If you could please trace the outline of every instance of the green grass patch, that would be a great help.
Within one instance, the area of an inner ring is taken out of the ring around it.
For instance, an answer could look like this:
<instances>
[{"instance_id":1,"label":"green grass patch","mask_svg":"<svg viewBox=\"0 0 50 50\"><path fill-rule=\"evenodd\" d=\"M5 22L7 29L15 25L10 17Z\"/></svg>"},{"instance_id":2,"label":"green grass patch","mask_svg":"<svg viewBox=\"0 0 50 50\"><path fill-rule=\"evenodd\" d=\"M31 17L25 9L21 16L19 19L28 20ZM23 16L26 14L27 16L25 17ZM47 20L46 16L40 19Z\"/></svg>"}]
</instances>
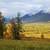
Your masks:
<instances>
[{"instance_id":1,"label":"green grass patch","mask_svg":"<svg viewBox=\"0 0 50 50\"><path fill-rule=\"evenodd\" d=\"M28 41L26 40L0 40L0 50L50 50L50 40L46 40L42 39L41 40L39 39L37 40Z\"/></svg>"}]
</instances>

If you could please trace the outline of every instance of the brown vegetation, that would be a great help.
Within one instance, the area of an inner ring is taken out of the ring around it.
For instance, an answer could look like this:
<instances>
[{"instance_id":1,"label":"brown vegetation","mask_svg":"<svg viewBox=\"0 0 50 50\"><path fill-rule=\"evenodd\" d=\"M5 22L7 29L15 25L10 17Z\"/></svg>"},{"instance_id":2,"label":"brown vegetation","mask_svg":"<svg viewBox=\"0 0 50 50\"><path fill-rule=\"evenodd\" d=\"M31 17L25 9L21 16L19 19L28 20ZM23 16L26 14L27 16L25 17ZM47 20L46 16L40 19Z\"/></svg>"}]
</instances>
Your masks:
<instances>
[{"instance_id":1,"label":"brown vegetation","mask_svg":"<svg viewBox=\"0 0 50 50\"><path fill-rule=\"evenodd\" d=\"M10 23L6 25L6 29L3 34L5 40L6 39L12 39L13 37L13 31L12 33L13 29L13 28L11 24Z\"/></svg>"}]
</instances>

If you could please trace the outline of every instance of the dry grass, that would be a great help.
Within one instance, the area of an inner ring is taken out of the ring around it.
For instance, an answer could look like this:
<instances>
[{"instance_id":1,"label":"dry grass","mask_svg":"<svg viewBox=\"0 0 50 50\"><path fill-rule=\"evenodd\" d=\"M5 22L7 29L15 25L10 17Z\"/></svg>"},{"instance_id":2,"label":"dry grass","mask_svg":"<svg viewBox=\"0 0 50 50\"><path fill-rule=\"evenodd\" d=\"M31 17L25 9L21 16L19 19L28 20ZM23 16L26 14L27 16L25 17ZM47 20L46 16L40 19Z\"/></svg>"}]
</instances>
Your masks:
<instances>
[{"instance_id":1,"label":"dry grass","mask_svg":"<svg viewBox=\"0 0 50 50\"><path fill-rule=\"evenodd\" d=\"M40 39L41 35L42 34L43 34L45 38L50 38L50 23L27 23L23 24L23 34L27 37L39 37Z\"/></svg>"}]
</instances>

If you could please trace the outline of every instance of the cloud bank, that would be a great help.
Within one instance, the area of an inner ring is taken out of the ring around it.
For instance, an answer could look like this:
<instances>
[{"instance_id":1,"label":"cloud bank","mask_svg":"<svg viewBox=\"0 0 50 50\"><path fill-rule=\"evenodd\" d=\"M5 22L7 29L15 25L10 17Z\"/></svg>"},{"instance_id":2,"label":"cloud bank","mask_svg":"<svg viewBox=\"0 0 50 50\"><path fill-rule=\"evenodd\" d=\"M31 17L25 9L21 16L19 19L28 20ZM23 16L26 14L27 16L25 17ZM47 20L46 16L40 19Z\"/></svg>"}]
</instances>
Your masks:
<instances>
[{"instance_id":1,"label":"cloud bank","mask_svg":"<svg viewBox=\"0 0 50 50\"><path fill-rule=\"evenodd\" d=\"M41 10L43 10L45 12L50 13L50 0L0 0L0 10L3 14L5 16L17 16L17 12L20 12L21 13L21 17L22 16L28 13L32 13L35 14Z\"/></svg>"}]
</instances>

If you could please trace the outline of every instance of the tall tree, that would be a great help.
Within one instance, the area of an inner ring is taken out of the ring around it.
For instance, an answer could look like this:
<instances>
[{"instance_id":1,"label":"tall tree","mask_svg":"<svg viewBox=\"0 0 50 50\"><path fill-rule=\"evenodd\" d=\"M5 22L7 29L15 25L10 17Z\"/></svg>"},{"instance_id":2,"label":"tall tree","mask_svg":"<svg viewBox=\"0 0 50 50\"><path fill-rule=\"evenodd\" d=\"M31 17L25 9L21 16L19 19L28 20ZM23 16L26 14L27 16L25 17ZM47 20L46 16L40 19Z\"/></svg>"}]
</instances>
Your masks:
<instances>
[{"instance_id":1,"label":"tall tree","mask_svg":"<svg viewBox=\"0 0 50 50\"><path fill-rule=\"evenodd\" d=\"M16 22L14 23L13 21L13 34L14 38L19 40L20 38L20 32L22 32L22 21L21 23L20 13L17 13Z\"/></svg>"},{"instance_id":2,"label":"tall tree","mask_svg":"<svg viewBox=\"0 0 50 50\"><path fill-rule=\"evenodd\" d=\"M20 32L22 32L22 23L19 11L17 15L17 31L16 38L19 39L20 39Z\"/></svg>"},{"instance_id":3,"label":"tall tree","mask_svg":"<svg viewBox=\"0 0 50 50\"><path fill-rule=\"evenodd\" d=\"M3 17L1 11L0 14L0 38L3 38Z\"/></svg>"}]
</instances>

